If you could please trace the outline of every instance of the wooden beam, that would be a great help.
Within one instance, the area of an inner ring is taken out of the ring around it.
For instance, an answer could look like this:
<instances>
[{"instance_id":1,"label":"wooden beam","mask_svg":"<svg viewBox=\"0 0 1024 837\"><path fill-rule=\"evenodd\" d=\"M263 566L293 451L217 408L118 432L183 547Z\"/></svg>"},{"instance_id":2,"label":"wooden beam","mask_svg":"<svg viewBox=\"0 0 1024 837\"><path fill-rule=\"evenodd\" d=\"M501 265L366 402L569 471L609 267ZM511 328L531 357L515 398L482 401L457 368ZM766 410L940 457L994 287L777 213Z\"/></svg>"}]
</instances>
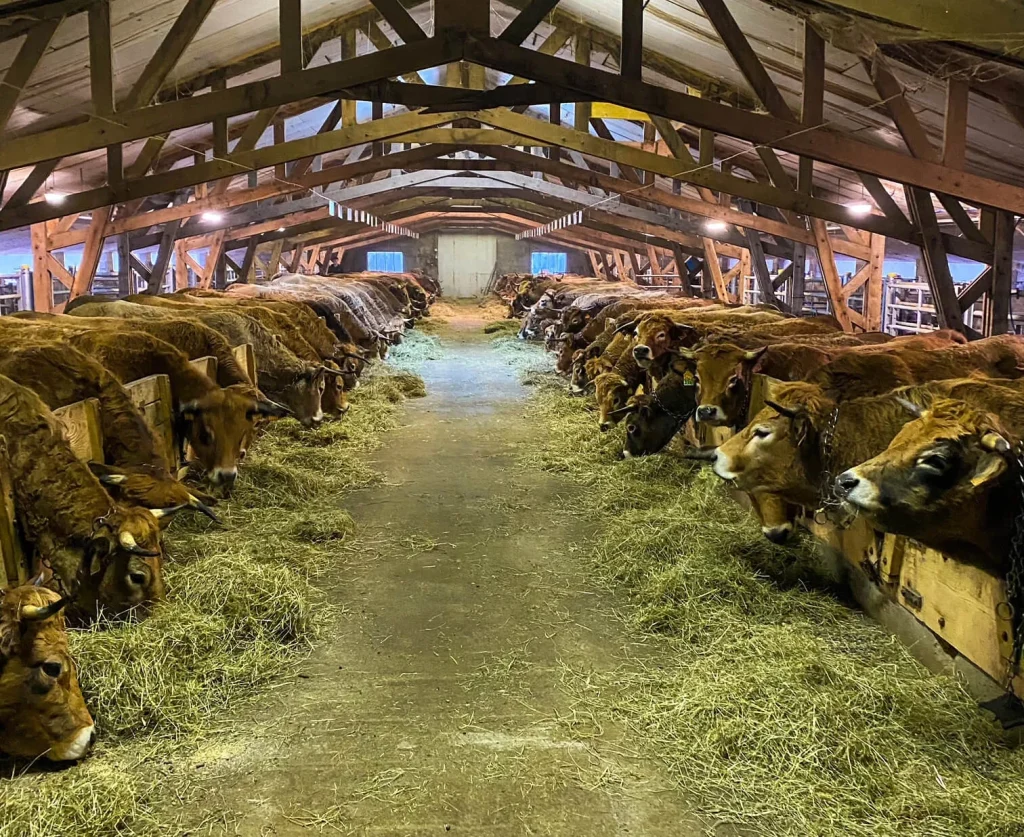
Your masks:
<instances>
[{"instance_id":1,"label":"wooden beam","mask_svg":"<svg viewBox=\"0 0 1024 837\"><path fill-rule=\"evenodd\" d=\"M710 275L716 296L720 301L729 302L730 298L721 269L721 265L715 242L709 238L701 238L705 259L705 271L710 270Z\"/></svg>"},{"instance_id":2,"label":"wooden beam","mask_svg":"<svg viewBox=\"0 0 1024 837\"><path fill-rule=\"evenodd\" d=\"M209 288L213 286L215 277L219 269L224 252L226 233L223 231L215 234L213 241L210 246L207 255L201 287L205 288Z\"/></svg>"},{"instance_id":3,"label":"wooden beam","mask_svg":"<svg viewBox=\"0 0 1024 837\"><path fill-rule=\"evenodd\" d=\"M823 112L825 81L825 41L807 20L804 20L803 84L801 122L806 127L821 125L823 119ZM798 191L808 195L812 194L813 178L813 158L801 157L799 163L797 186Z\"/></svg>"},{"instance_id":4,"label":"wooden beam","mask_svg":"<svg viewBox=\"0 0 1024 837\"><path fill-rule=\"evenodd\" d=\"M966 159L967 129L970 85L967 80L952 76L947 79L946 104L944 123L943 150L942 161L945 166L956 169L964 168Z\"/></svg>"},{"instance_id":5,"label":"wooden beam","mask_svg":"<svg viewBox=\"0 0 1024 837\"><path fill-rule=\"evenodd\" d=\"M1011 295L1013 288L1013 243L1015 227L1015 219L1011 213L997 212L995 220L994 251L991 287L987 297L986 316L987 336L1010 333L1012 330L1010 320Z\"/></svg>"},{"instance_id":6,"label":"wooden beam","mask_svg":"<svg viewBox=\"0 0 1024 837\"><path fill-rule=\"evenodd\" d=\"M338 90L461 59L465 44L445 39L432 39L420 43L400 46L382 53L373 53L337 63L311 68L285 76L240 85L179 101L146 107L121 108L117 124L91 119L83 124L53 129L9 140L0 147L0 168L15 168L39 162L172 131L192 125L208 123L218 116L229 117L304 99L334 94Z\"/></svg>"},{"instance_id":7,"label":"wooden beam","mask_svg":"<svg viewBox=\"0 0 1024 837\"><path fill-rule=\"evenodd\" d=\"M89 9L88 16L89 38L89 62L92 104L95 112L100 115L109 116L115 112L112 54L110 9L109 0L97 0Z\"/></svg>"},{"instance_id":8,"label":"wooden beam","mask_svg":"<svg viewBox=\"0 0 1024 837\"><path fill-rule=\"evenodd\" d=\"M60 18L45 20L37 24L31 29L0 84L0 135L4 131L18 100L47 48L60 22Z\"/></svg>"},{"instance_id":9,"label":"wooden beam","mask_svg":"<svg viewBox=\"0 0 1024 837\"><path fill-rule=\"evenodd\" d=\"M825 222L821 219L811 218L810 222L812 231L815 237L819 260L824 282L834 316L845 331L849 332L853 330L853 323L850 310L842 294L842 282L835 262L834 253Z\"/></svg>"},{"instance_id":10,"label":"wooden beam","mask_svg":"<svg viewBox=\"0 0 1024 837\"><path fill-rule=\"evenodd\" d=\"M418 41L425 40L427 36L398 0L370 0L381 15L391 26L405 43L412 43Z\"/></svg>"},{"instance_id":11,"label":"wooden beam","mask_svg":"<svg viewBox=\"0 0 1024 837\"><path fill-rule=\"evenodd\" d=\"M557 4L559 0L531 0L512 22L508 24L499 37L503 40L517 45L521 44L534 30L537 26L551 11Z\"/></svg>"},{"instance_id":12,"label":"wooden beam","mask_svg":"<svg viewBox=\"0 0 1024 837\"><path fill-rule=\"evenodd\" d=\"M366 19L364 32L377 51L381 51L393 48L395 45L380 27L376 21ZM417 73L406 73L399 76L407 83L412 84L423 85L425 80ZM355 55L355 49L353 44L352 54ZM345 49L342 50L344 60ZM354 100L351 104L355 105Z\"/></svg>"},{"instance_id":13,"label":"wooden beam","mask_svg":"<svg viewBox=\"0 0 1024 837\"><path fill-rule=\"evenodd\" d=\"M923 190L911 187L907 191L912 215L923 236L922 253L940 327L953 329L964 333L963 313L955 289L949 267L947 255L939 233L937 220L930 194Z\"/></svg>"},{"instance_id":14,"label":"wooden beam","mask_svg":"<svg viewBox=\"0 0 1024 837\"><path fill-rule=\"evenodd\" d=\"M67 269L65 265L54 256L52 252L48 256L48 267L52 276L58 279L66 288L71 288L74 283L74 275Z\"/></svg>"},{"instance_id":15,"label":"wooden beam","mask_svg":"<svg viewBox=\"0 0 1024 837\"><path fill-rule=\"evenodd\" d=\"M157 256L146 287L143 292L147 294L157 294L162 292L163 286L170 260L181 224L181 220L174 220L165 225L161 233L157 252Z\"/></svg>"},{"instance_id":16,"label":"wooden beam","mask_svg":"<svg viewBox=\"0 0 1024 837\"><path fill-rule=\"evenodd\" d=\"M751 257L751 266L760 291L761 302L777 305L783 308L784 304L777 298L774 285L768 269L761 241L755 232L751 230L744 230L746 236Z\"/></svg>"},{"instance_id":17,"label":"wooden beam","mask_svg":"<svg viewBox=\"0 0 1024 837\"><path fill-rule=\"evenodd\" d=\"M792 311L798 315L803 311L805 304L806 266L806 245L799 243L794 243L793 248L792 271L790 280L787 286L787 300ZM742 298L738 301L743 302Z\"/></svg>"},{"instance_id":18,"label":"wooden beam","mask_svg":"<svg viewBox=\"0 0 1024 837\"><path fill-rule=\"evenodd\" d=\"M724 134L835 165L954 195L965 200L1017 211L1024 205L1024 188L966 172L951 170L940 165L850 137L830 128L806 132L799 123L766 115L739 110L688 94L618 77L613 74L583 67L556 57L546 56L493 39L465 42L465 58L506 73L527 73L537 81L565 85L582 94L592 95L601 100L683 121L690 125Z\"/></svg>"},{"instance_id":19,"label":"wooden beam","mask_svg":"<svg viewBox=\"0 0 1024 837\"><path fill-rule=\"evenodd\" d=\"M105 207L95 211L91 220L88 235L86 239L81 261L72 286L70 298L72 299L90 292L103 248L105 227L112 211L113 207Z\"/></svg>"},{"instance_id":20,"label":"wooden beam","mask_svg":"<svg viewBox=\"0 0 1024 837\"><path fill-rule=\"evenodd\" d=\"M51 174L59 161L55 159L41 163L33 167L29 174L7 201L0 213L1 218L20 208L25 207ZM65 214L62 211L48 213L50 218ZM19 224L15 226L23 226L26 224Z\"/></svg>"},{"instance_id":21,"label":"wooden beam","mask_svg":"<svg viewBox=\"0 0 1024 837\"><path fill-rule=\"evenodd\" d=\"M645 3L641 0L622 0L622 32L619 62L621 78L640 81L642 70L643 38L643 18Z\"/></svg>"},{"instance_id":22,"label":"wooden beam","mask_svg":"<svg viewBox=\"0 0 1024 837\"><path fill-rule=\"evenodd\" d=\"M863 310L866 331L881 331L883 324L883 298L885 243L884 235L872 234L869 243L871 251L871 258L868 265L870 273L865 289Z\"/></svg>"},{"instance_id":23,"label":"wooden beam","mask_svg":"<svg viewBox=\"0 0 1024 837\"><path fill-rule=\"evenodd\" d=\"M53 310L53 304L52 281L49 268L49 247L45 224L36 224L31 227L31 241L33 260L33 310L39 312L49 312Z\"/></svg>"},{"instance_id":24,"label":"wooden beam","mask_svg":"<svg viewBox=\"0 0 1024 837\"><path fill-rule=\"evenodd\" d=\"M278 0L279 14L279 32L281 48L281 72L286 75L292 73L302 71L304 64L302 37L302 0Z\"/></svg>"},{"instance_id":25,"label":"wooden beam","mask_svg":"<svg viewBox=\"0 0 1024 837\"><path fill-rule=\"evenodd\" d=\"M567 44L572 35L572 29L563 26L559 26L554 29L536 50L530 51L538 55L542 55L553 56ZM524 84L529 81L529 76L514 75L507 83L509 85Z\"/></svg>"},{"instance_id":26,"label":"wooden beam","mask_svg":"<svg viewBox=\"0 0 1024 837\"><path fill-rule=\"evenodd\" d=\"M133 292L131 279L132 275L132 257L130 241L130 235L127 233L118 236L118 296L123 297L128 295Z\"/></svg>"},{"instance_id":27,"label":"wooden beam","mask_svg":"<svg viewBox=\"0 0 1024 837\"><path fill-rule=\"evenodd\" d=\"M458 32L469 32L481 37L487 38L490 34L490 0L477 0L467 3L462 0L434 0L435 35L447 30L454 30Z\"/></svg>"},{"instance_id":28,"label":"wooden beam","mask_svg":"<svg viewBox=\"0 0 1024 837\"><path fill-rule=\"evenodd\" d=\"M247 243L245 256L239 274L239 281L246 283L252 282L254 278L252 274L256 256L257 243L255 238L251 238Z\"/></svg>"},{"instance_id":29,"label":"wooden beam","mask_svg":"<svg viewBox=\"0 0 1024 837\"><path fill-rule=\"evenodd\" d=\"M212 131L213 145L212 154L214 158L225 158L229 152L229 145L228 122L225 117L216 117L212 124ZM221 91L227 89L227 80L226 75L222 74L215 79L211 89L215 91Z\"/></svg>"}]
</instances>

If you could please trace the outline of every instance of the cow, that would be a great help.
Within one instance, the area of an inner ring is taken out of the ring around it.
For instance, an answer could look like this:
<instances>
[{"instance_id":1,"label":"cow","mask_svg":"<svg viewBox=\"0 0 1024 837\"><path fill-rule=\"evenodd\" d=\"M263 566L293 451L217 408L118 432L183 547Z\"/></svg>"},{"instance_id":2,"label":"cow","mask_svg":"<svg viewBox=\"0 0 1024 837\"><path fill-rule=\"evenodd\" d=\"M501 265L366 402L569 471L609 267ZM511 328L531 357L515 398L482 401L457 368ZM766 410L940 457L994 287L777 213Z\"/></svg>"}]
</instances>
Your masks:
<instances>
[{"instance_id":1,"label":"cow","mask_svg":"<svg viewBox=\"0 0 1024 837\"><path fill-rule=\"evenodd\" d=\"M27 542L33 547L35 562L53 573L49 584L72 599L73 612L82 619L104 612L120 615L163 598L161 521L180 509L150 510L113 501L95 475L75 455L63 435L60 424L35 393L0 374L0 433L6 441L17 520Z\"/></svg>"},{"instance_id":2,"label":"cow","mask_svg":"<svg viewBox=\"0 0 1024 837\"><path fill-rule=\"evenodd\" d=\"M169 376L176 421L175 435L183 447L188 444L213 485L229 492L237 476L237 467L252 437L256 420L262 416L279 417L289 414L286 409L261 397L252 385L237 385L221 388L191 364L186 356L168 343L125 326L120 329L66 330L50 322L20 321L4 317L0 321L0 345L17 346L27 339L66 343L98 361L123 385L151 375L164 374Z\"/></svg>"},{"instance_id":3,"label":"cow","mask_svg":"<svg viewBox=\"0 0 1024 837\"><path fill-rule=\"evenodd\" d=\"M974 373L996 378L1018 378L1024 375L1024 339L1013 335L1003 335L936 350L905 350L898 353L878 352L845 354L823 366L807 379L834 393L842 393L845 399L880 394L900 387L934 380L955 378Z\"/></svg>"},{"instance_id":4,"label":"cow","mask_svg":"<svg viewBox=\"0 0 1024 837\"><path fill-rule=\"evenodd\" d=\"M210 498L198 495L176 479L158 440L119 382L100 364L70 346L49 344L32 345L30 338L24 346L0 352L0 373L34 391L51 410L93 397L99 401L104 458L110 465L90 464L101 481L123 500L153 509L181 506L189 506L217 520L209 506Z\"/></svg>"},{"instance_id":5,"label":"cow","mask_svg":"<svg viewBox=\"0 0 1024 837\"><path fill-rule=\"evenodd\" d=\"M13 757L23 759L45 758L54 762L76 761L86 755L95 738L94 723L79 686L75 664L70 654L63 612L68 600L36 583L5 589L0 598L0 750Z\"/></svg>"},{"instance_id":6,"label":"cow","mask_svg":"<svg viewBox=\"0 0 1024 837\"><path fill-rule=\"evenodd\" d=\"M695 377L690 370L673 365L651 394L638 396L622 410L621 415L625 416L626 434L623 455L626 459L656 454L665 448L692 416L696 406L696 392Z\"/></svg>"},{"instance_id":7,"label":"cow","mask_svg":"<svg viewBox=\"0 0 1024 837\"><path fill-rule=\"evenodd\" d=\"M980 408L954 398L937 397L926 407L900 399L913 418L893 438L886 449L839 474L834 485L839 495L878 529L911 537L954 558L1001 574L1008 568L1010 541L1018 518L1024 511L1020 489L1021 465L1014 447L1024 431L1024 398L998 386L987 400L991 408Z\"/></svg>"}]
</instances>

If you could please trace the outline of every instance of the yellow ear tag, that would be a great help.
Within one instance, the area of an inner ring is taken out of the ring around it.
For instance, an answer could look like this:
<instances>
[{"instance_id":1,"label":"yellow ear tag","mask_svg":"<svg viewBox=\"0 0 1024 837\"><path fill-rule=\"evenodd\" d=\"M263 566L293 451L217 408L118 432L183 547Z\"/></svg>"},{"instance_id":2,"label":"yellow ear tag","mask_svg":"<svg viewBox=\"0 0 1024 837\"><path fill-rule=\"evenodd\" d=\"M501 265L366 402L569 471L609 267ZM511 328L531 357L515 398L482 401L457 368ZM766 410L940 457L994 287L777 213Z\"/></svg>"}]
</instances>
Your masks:
<instances>
[{"instance_id":1,"label":"yellow ear tag","mask_svg":"<svg viewBox=\"0 0 1024 837\"><path fill-rule=\"evenodd\" d=\"M688 387L695 386L695 377L693 373L688 371L684 373L683 380L683 385Z\"/></svg>"}]
</instances>

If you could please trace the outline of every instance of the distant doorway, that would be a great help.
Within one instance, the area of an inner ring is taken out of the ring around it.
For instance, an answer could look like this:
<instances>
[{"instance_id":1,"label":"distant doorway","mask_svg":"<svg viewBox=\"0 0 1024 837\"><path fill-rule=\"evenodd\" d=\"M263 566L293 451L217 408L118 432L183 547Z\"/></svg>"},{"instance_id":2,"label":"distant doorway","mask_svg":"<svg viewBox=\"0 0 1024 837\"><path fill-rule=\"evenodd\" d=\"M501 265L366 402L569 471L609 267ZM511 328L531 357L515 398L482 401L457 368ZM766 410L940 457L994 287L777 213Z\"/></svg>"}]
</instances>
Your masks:
<instances>
[{"instance_id":1,"label":"distant doorway","mask_svg":"<svg viewBox=\"0 0 1024 837\"><path fill-rule=\"evenodd\" d=\"M531 258L531 273L535 275L546 274L550 275L567 273L567 254L563 252L533 252Z\"/></svg>"},{"instance_id":2,"label":"distant doorway","mask_svg":"<svg viewBox=\"0 0 1024 837\"><path fill-rule=\"evenodd\" d=\"M495 268L496 260L497 238L492 235L462 234L440 234L438 238L438 277L444 295L455 298L477 297L485 292Z\"/></svg>"},{"instance_id":3,"label":"distant doorway","mask_svg":"<svg viewBox=\"0 0 1024 837\"><path fill-rule=\"evenodd\" d=\"M367 253L367 269L372 272L379 272L400 273L404 272L404 254L399 251L371 251Z\"/></svg>"}]
</instances>

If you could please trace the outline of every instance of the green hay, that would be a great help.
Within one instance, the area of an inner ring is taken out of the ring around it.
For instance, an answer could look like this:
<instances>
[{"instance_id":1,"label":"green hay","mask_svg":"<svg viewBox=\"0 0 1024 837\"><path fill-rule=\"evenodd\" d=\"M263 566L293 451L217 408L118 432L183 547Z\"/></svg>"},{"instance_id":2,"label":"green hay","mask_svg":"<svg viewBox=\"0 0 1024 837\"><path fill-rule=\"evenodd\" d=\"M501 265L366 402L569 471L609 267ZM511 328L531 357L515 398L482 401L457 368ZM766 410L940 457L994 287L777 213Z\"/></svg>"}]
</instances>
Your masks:
<instances>
[{"instance_id":1,"label":"green hay","mask_svg":"<svg viewBox=\"0 0 1024 837\"><path fill-rule=\"evenodd\" d=\"M432 317L430 318L422 319L417 322L415 327L416 332L428 335L434 335L445 331L449 324L447 319L440 317Z\"/></svg>"},{"instance_id":2,"label":"green hay","mask_svg":"<svg viewBox=\"0 0 1024 837\"><path fill-rule=\"evenodd\" d=\"M554 371L555 363L553 356L540 351L538 344L520 340L515 337L505 337L492 339L492 347L506 364L516 369L523 377L532 383L537 375Z\"/></svg>"},{"instance_id":3,"label":"green hay","mask_svg":"<svg viewBox=\"0 0 1024 837\"><path fill-rule=\"evenodd\" d=\"M307 431L291 420L273 424L251 448L232 498L218 507L222 528L201 517L177 519L166 536L168 601L154 609L150 619L132 624L103 625L70 634L72 651L78 661L83 692L97 724L98 747L82 764L62 770L39 772L4 780L0 797L0 837L52 837L59 834L94 837L124 834L167 837L185 828L169 821L165 803L156 814L155 801L174 797L185 806L191 785L189 761L199 745L231 730L229 716L295 670L334 615L313 581L359 549L350 515L339 507L345 493L379 480L360 455L380 447L384 433L396 427L400 400L423 391L422 380L408 372L376 364L352 399L352 410L344 419Z\"/></svg>"},{"instance_id":4,"label":"green hay","mask_svg":"<svg viewBox=\"0 0 1024 837\"><path fill-rule=\"evenodd\" d=\"M428 332L418 329L408 333L404 337L402 343L390 349L388 355L388 364L392 367L415 371L419 370L426 362L443 359L444 351L441 342L434 334L444 331L445 327L443 324Z\"/></svg>"},{"instance_id":5,"label":"green hay","mask_svg":"<svg viewBox=\"0 0 1024 837\"><path fill-rule=\"evenodd\" d=\"M491 322L482 327L485 334L497 334L514 337L519 331L522 326L520 321L513 319L504 319Z\"/></svg>"},{"instance_id":6,"label":"green hay","mask_svg":"<svg viewBox=\"0 0 1024 837\"><path fill-rule=\"evenodd\" d=\"M671 455L617 462L622 430L599 434L588 400L568 397L564 383L547 377L527 411L539 441L522 453L528 462L566 475L584 488L570 499L574 513L602 523L588 551L603 577L626 587L633 601L629 619L637 631L659 635L657 666L648 656L608 675L570 671L564 680L578 701L575 717L614 715L632 731L631 740L646 753L665 761L712 831L719 825L758 835L823 835L827 837L1024 835L1024 752L1005 749L1000 732L979 710L957 680L928 674L898 641L832 593L809 538L790 548L776 547L762 537L754 519L728 496L721 482L709 472Z\"/></svg>"}]
</instances>

